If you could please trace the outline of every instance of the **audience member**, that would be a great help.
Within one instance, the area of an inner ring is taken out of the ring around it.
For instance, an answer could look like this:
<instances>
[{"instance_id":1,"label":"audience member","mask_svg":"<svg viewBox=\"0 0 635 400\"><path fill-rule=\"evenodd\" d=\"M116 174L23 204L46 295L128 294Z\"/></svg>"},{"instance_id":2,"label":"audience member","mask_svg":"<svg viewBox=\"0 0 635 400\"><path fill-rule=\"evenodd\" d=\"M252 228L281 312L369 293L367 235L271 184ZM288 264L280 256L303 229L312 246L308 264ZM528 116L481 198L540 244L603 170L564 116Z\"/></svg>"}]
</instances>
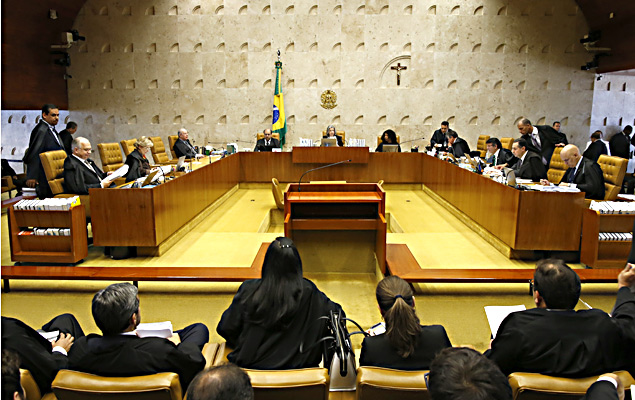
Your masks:
<instances>
[{"instance_id":1,"label":"audience member","mask_svg":"<svg viewBox=\"0 0 635 400\"><path fill-rule=\"evenodd\" d=\"M398 144L396 134L392 129L388 129L382 133L381 139L381 143L379 144L375 150L375 152L383 152L383 147L385 144L388 145L397 145L397 151L401 153L401 148L399 142Z\"/></svg>"},{"instance_id":2,"label":"audience member","mask_svg":"<svg viewBox=\"0 0 635 400\"><path fill-rule=\"evenodd\" d=\"M284 237L278 237L268 247L262 267L262 278L246 281L241 285L230 306L223 314L216 330L227 341L227 345L234 350L228 356L229 361L246 368L267 369L289 369L311 367L316 367L322 359L322 346L313 346L318 340L327 335L326 321L319 318L329 315L330 310L336 313L344 314L340 306L333 302L310 281L302 277L302 263L298 252L292 240ZM301 344L306 351L300 352Z\"/></svg>"},{"instance_id":3,"label":"audience member","mask_svg":"<svg viewBox=\"0 0 635 400\"><path fill-rule=\"evenodd\" d=\"M561 152L560 156L568 168L561 180L560 185L576 187L581 191L585 192L585 198L589 199L604 200L605 188L603 173L600 167L595 161L585 158L580 155L579 150L575 145L566 145Z\"/></svg>"},{"instance_id":4,"label":"audience member","mask_svg":"<svg viewBox=\"0 0 635 400\"><path fill-rule=\"evenodd\" d=\"M429 377L426 383L430 396L432 400L512 400L512 391L507 378L494 363L473 349L461 347L443 349L431 363Z\"/></svg>"},{"instance_id":5,"label":"audience member","mask_svg":"<svg viewBox=\"0 0 635 400\"><path fill-rule=\"evenodd\" d=\"M107 176L113 172L106 174L89 158L92 151L91 143L85 138L81 137L77 137L72 142L72 154L65 159L64 164L64 172L63 172L65 191L69 193L85 195L89 194L89 188L108 188L112 183Z\"/></svg>"},{"instance_id":6,"label":"audience member","mask_svg":"<svg viewBox=\"0 0 635 400\"><path fill-rule=\"evenodd\" d=\"M63 146L69 156L73 153L72 147L72 143L73 139L72 135L76 133L78 126L76 122L71 121L66 124L66 128L59 133L60 138L62 142Z\"/></svg>"},{"instance_id":7,"label":"audience member","mask_svg":"<svg viewBox=\"0 0 635 400\"><path fill-rule=\"evenodd\" d=\"M20 367L20 360L18 354L13 351L6 349L2 349L2 363L1 367L2 383L1 387L2 395L2 400L23 400L26 398L24 389L21 385L21 378L19 369Z\"/></svg>"},{"instance_id":8,"label":"audience member","mask_svg":"<svg viewBox=\"0 0 635 400\"><path fill-rule=\"evenodd\" d=\"M26 183L24 178L19 178L14 169L10 165L7 159L1 159L1 177L10 176L13 183L16 188L16 196L22 195L22 189Z\"/></svg>"},{"instance_id":9,"label":"audience member","mask_svg":"<svg viewBox=\"0 0 635 400\"><path fill-rule=\"evenodd\" d=\"M543 163L548 170L551 157L556 146L560 147L565 145L563 139L557 131L551 127L546 125L537 126L533 126L530 120L526 118L523 118L518 122L517 127L521 135L521 138L525 140L527 144L527 149L540 155Z\"/></svg>"},{"instance_id":10,"label":"audience member","mask_svg":"<svg viewBox=\"0 0 635 400\"><path fill-rule=\"evenodd\" d=\"M454 132L453 130L449 129L449 121L442 121L440 129L435 130L431 138L430 145L435 148L439 151L445 151L448 146L448 135Z\"/></svg>"},{"instance_id":11,"label":"audience member","mask_svg":"<svg viewBox=\"0 0 635 400\"><path fill-rule=\"evenodd\" d=\"M623 131L617 133L612 136L609 142L609 144L611 155L627 159L631 158L630 148L632 140L630 136L632 133L632 126L628 125L624 127Z\"/></svg>"},{"instance_id":12,"label":"audience member","mask_svg":"<svg viewBox=\"0 0 635 400\"><path fill-rule=\"evenodd\" d=\"M280 148L279 140L272 137L272 131L269 127L263 130L264 138L257 141L254 151L271 152L273 148Z\"/></svg>"},{"instance_id":13,"label":"audience member","mask_svg":"<svg viewBox=\"0 0 635 400\"><path fill-rule=\"evenodd\" d=\"M149 174L151 169L150 164L146 156L151 147L153 147L153 142L148 138L142 135L134 144L135 150L130 153L125 160L125 164L129 166L129 170L125 176L127 182L133 181L141 177L143 177Z\"/></svg>"},{"instance_id":14,"label":"audience member","mask_svg":"<svg viewBox=\"0 0 635 400\"><path fill-rule=\"evenodd\" d=\"M46 339L36 331L18 319L1 316L2 348L15 351L20 357L20 367L29 370L42 393L51 392L51 384L58 371L68 367L67 354L76 339L84 338L84 333L74 316L70 314L61 314L44 325L40 328L46 332L59 331L59 336L51 342Z\"/></svg>"},{"instance_id":15,"label":"audience member","mask_svg":"<svg viewBox=\"0 0 635 400\"><path fill-rule=\"evenodd\" d=\"M453 155L457 158L461 157L465 155L469 155L470 151L469 145L464 139L460 138L456 132L452 131L452 132L448 133L448 152Z\"/></svg>"},{"instance_id":16,"label":"audience member","mask_svg":"<svg viewBox=\"0 0 635 400\"><path fill-rule=\"evenodd\" d=\"M596 130L590 137L591 140L582 156L595 162L599 159L600 155L604 154L607 155L608 153L607 147L605 143L601 140L602 136L602 132L600 130Z\"/></svg>"},{"instance_id":17,"label":"audience member","mask_svg":"<svg viewBox=\"0 0 635 400\"><path fill-rule=\"evenodd\" d=\"M41 118L39 122L32 131L29 140L29 146L24 156L23 161L26 165L26 172L27 176L26 185L30 188L36 188L37 193L40 198L52 197L52 193L47 180L45 174L39 155L44 152L64 149L62 142L55 128L59 120L59 111L56 105L50 104L45 104L42 108Z\"/></svg>"},{"instance_id":18,"label":"audience member","mask_svg":"<svg viewBox=\"0 0 635 400\"><path fill-rule=\"evenodd\" d=\"M80 371L105 376L130 376L145 375L163 372L173 372L179 375L181 386L185 390L194 376L204 368L205 360L201 352L202 348L209 339L208 327L200 323L192 324L181 330L175 331L173 336L168 339L157 337L138 337L135 331L141 320L140 313L138 291L136 287L129 283L117 283L97 292L92 301L92 314L96 324L104 336L91 334L75 341L69 353L69 368Z\"/></svg>"},{"instance_id":19,"label":"audience member","mask_svg":"<svg viewBox=\"0 0 635 400\"><path fill-rule=\"evenodd\" d=\"M376 287L376 296L381 314L385 321L386 330L384 334L364 338L359 362L361 366L376 366L388 368L410 370L424 370L430 368L430 364L438 352L447 347L451 347L451 343L443 326L439 325L421 326L416 314L413 291L409 284L397 276L386 276Z\"/></svg>"},{"instance_id":20,"label":"audience member","mask_svg":"<svg viewBox=\"0 0 635 400\"><path fill-rule=\"evenodd\" d=\"M584 377L619 370L628 370L631 374L635 372L635 295L629 287L635 285L635 270L630 263L618 275L618 289L616 303L610 315L598 309L573 310L579 299L581 287L578 275L561 260L549 259L538 262L534 276L533 298L537 308L512 313L504 319L486 355L497 364L506 375L515 372L532 372L555 376Z\"/></svg>"},{"instance_id":21,"label":"audience member","mask_svg":"<svg viewBox=\"0 0 635 400\"><path fill-rule=\"evenodd\" d=\"M491 156L487 159L487 163L493 166L501 165L505 166L509 166L514 164L517 160L516 158L510 150L503 148L501 143L498 138L490 138L486 141L487 153Z\"/></svg>"},{"instance_id":22,"label":"audience member","mask_svg":"<svg viewBox=\"0 0 635 400\"><path fill-rule=\"evenodd\" d=\"M343 141L342 136L336 134L336 129L334 125L329 125L326 130L326 135L323 137L327 138L334 137L337 139L337 146L341 147L342 145L343 147Z\"/></svg>"},{"instance_id":23,"label":"audience member","mask_svg":"<svg viewBox=\"0 0 635 400\"><path fill-rule=\"evenodd\" d=\"M186 396L188 400L254 400L254 393L249 376L239 367L230 363L222 365L210 368L201 372L194 378L189 387Z\"/></svg>"},{"instance_id":24,"label":"audience member","mask_svg":"<svg viewBox=\"0 0 635 400\"><path fill-rule=\"evenodd\" d=\"M188 159L204 157L196 152L196 150L189 140L189 134L187 130L181 127L178 132L178 140L174 143L173 149L177 158L184 156Z\"/></svg>"},{"instance_id":25,"label":"audience member","mask_svg":"<svg viewBox=\"0 0 635 400\"><path fill-rule=\"evenodd\" d=\"M512 167L517 178L530 179L535 182L538 182L542 179L547 179L547 173L544 165L541 160L540 156L535 152L528 150L528 143L523 139L515 139L512 145L512 152L517 159L517 160Z\"/></svg>"}]
</instances>

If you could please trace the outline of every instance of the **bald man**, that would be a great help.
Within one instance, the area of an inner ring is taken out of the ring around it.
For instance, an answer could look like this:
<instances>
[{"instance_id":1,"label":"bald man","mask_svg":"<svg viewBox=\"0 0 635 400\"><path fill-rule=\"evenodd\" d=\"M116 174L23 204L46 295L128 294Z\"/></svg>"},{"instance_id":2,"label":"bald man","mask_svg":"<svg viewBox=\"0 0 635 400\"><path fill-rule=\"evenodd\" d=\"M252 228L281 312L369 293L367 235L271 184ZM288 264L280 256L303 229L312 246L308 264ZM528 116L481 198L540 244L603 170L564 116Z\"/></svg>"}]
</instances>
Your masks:
<instances>
[{"instance_id":1,"label":"bald man","mask_svg":"<svg viewBox=\"0 0 635 400\"><path fill-rule=\"evenodd\" d=\"M203 154L198 154L193 146L189 140L189 134L187 130L182 127L178 132L178 140L174 143L173 149L177 158L184 156L189 159L203 157Z\"/></svg>"},{"instance_id":2,"label":"bald man","mask_svg":"<svg viewBox=\"0 0 635 400\"><path fill-rule=\"evenodd\" d=\"M537 153L542 157L542 161L548 170L551 157L554 151L555 147L561 147L567 145L566 137L564 137L552 127L547 125L536 126L532 125L531 121L526 118L522 118L517 125L521 138L527 142L527 150Z\"/></svg>"},{"instance_id":3,"label":"bald man","mask_svg":"<svg viewBox=\"0 0 635 400\"><path fill-rule=\"evenodd\" d=\"M599 200L604 200L605 189L603 173L599 165L594 161L580 155L578 147L574 145L567 145L562 150L560 154L561 158L568 168L560 182L560 186L569 186L576 187L581 191L585 192L585 198Z\"/></svg>"},{"instance_id":4,"label":"bald man","mask_svg":"<svg viewBox=\"0 0 635 400\"><path fill-rule=\"evenodd\" d=\"M72 154L67 157L64 162L64 169L63 173L65 193L70 193L84 195L89 195L89 188L106 188L110 186L112 182L109 176L113 172L105 173L89 158L92 153L92 147L89 141L83 137L76 137L71 143Z\"/></svg>"}]
</instances>

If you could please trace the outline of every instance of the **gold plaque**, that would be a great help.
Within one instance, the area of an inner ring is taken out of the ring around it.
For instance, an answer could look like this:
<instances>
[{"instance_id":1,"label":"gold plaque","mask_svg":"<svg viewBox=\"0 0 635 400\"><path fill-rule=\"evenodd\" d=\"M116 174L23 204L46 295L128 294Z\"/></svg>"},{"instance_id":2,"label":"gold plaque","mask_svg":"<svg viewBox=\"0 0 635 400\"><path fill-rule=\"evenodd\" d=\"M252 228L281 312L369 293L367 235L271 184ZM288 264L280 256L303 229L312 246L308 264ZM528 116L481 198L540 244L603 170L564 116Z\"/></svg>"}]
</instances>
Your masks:
<instances>
[{"instance_id":1,"label":"gold plaque","mask_svg":"<svg viewBox=\"0 0 635 400\"><path fill-rule=\"evenodd\" d=\"M321 106L326 109L332 109L336 107L337 107L336 100L337 102L337 96L335 92L331 90L325 90L321 95Z\"/></svg>"}]
</instances>

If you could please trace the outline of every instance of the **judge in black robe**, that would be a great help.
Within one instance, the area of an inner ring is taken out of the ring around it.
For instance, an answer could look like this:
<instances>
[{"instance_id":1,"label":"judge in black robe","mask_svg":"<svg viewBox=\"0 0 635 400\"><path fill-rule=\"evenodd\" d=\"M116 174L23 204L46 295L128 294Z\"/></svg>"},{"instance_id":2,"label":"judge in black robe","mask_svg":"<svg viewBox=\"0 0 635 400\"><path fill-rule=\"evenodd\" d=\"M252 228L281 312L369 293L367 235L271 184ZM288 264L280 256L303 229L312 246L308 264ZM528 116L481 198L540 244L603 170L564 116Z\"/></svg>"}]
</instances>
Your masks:
<instances>
[{"instance_id":1,"label":"judge in black robe","mask_svg":"<svg viewBox=\"0 0 635 400\"><path fill-rule=\"evenodd\" d=\"M572 145L567 145L561 153L561 157L569 167L562 178L560 183L573 184L581 191L585 192L585 198L589 199L604 200L605 192L605 187L603 173L599 165L595 162L579 155L579 151L577 147Z\"/></svg>"},{"instance_id":2,"label":"judge in black robe","mask_svg":"<svg viewBox=\"0 0 635 400\"><path fill-rule=\"evenodd\" d=\"M486 142L487 151L490 157L485 161L493 166L499 165L510 166L514 164L518 160L509 149L503 148L501 143L498 138L489 138Z\"/></svg>"},{"instance_id":3,"label":"judge in black robe","mask_svg":"<svg viewBox=\"0 0 635 400\"><path fill-rule=\"evenodd\" d=\"M630 135L632 132L632 128L630 125L625 127L623 131L618 133L614 134L609 141L609 146L611 151L611 155L627 159L630 159L630 150L631 140Z\"/></svg>"},{"instance_id":4,"label":"judge in black robe","mask_svg":"<svg viewBox=\"0 0 635 400\"><path fill-rule=\"evenodd\" d=\"M85 195L89 194L89 189L107 187L111 184L106 180L102 186L102 182L107 176L89 157L91 151L84 150L86 148L90 149L90 144L86 138L78 137L76 140L77 147L73 148L73 153L64 160L64 169L63 173L65 192L74 194Z\"/></svg>"},{"instance_id":5,"label":"judge in black robe","mask_svg":"<svg viewBox=\"0 0 635 400\"><path fill-rule=\"evenodd\" d=\"M271 152L273 148L280 148L280 144L278 139L274 138L270 138L267 142L266 138L265 138L257 140L257 141L254 151L259 152Z\"/></svg>"},{"instance_id":6,"label":"judge in black robe","mask_svg":"<svg viewBox=\"0 0 635 400\"><path fill-rule=\"evenodd\" d=\"M125 176L127 182L133 181L141 177L147 176L151 170L150 164L146 156L147 153L153 145L152 141L144 137L142 137L134 144L135 148L126 158L125 164L129 166L129 170Z\"/></svg>"},{"instance_id":7,"label":"judge in black robe","mask_svg":"<svg viewBox=\"0 0 635 400\"><path fill-rule=\"evenodd\" d=\"M595 140L592 139L592 142L587 148L583 154L583 158L584 157L595 162L597 162L601 154L607 155L608 151L606 146L603 141L599 139Z\"/></svg>"},{"instance_id":8,"label":"judge in black robe","mask_svg":"<svg viewBox=\"0 0 635 400\"><path fill-rule=\"evenodd\" d=\"M527 149L540 155L543 163L548 170L552 155L556 146L562 146L567 145L566 138L550 126L544 125L539 125L533 126L528 119L522 119L518 123L518 128L522 138L527 142Z\"/></svg>"},{"instance_id":9,"label":"judge in black robe","mask_svg":"<svg viewBox=\"0 0 635 400\"><path fill-rule=\"evenodd\" d=\"M449 143L448 152L453 155L457 158L461 157L465 155L469 155L470 151L469 145L464 139L460 138L456 132L454 132L449 135L448 145Z\"/></svg>"},{"instance_id":10,"label":"judge in black robe","mask_svg":"<svg viewBox=\"0 0 635 400\"><path fill-rule=\"evenodd\" d=\"M536 153L528 150L526 141L523 139L517 139L513 142L512 151L517 160L512 167L517 178L530 179L534 182L538 182L542 179L546 179L548 174L540 156Z\"/></svg>"}]
</instances>

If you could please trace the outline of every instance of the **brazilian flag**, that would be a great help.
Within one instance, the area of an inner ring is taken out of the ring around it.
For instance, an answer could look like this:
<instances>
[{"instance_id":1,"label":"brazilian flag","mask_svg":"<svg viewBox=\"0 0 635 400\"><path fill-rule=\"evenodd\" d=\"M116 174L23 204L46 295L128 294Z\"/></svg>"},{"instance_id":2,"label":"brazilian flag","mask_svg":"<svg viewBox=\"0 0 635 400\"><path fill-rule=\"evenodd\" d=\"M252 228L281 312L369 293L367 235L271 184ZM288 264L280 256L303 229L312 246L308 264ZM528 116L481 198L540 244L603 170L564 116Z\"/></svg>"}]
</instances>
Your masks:
<instances>
[{"instance_id":1,"label":"brazilian flag","mask_svg":"<svg viewBox=\"0 0 635 400\"><path fill-rule=\"evenodd\" d=\"M282 89L281 82L282 64L279 60L275 62L276 74L276 80L274 96L273 108L272 131L274 133L279 133L280 139L280 147L282 148L285 143L285 138L287 129Z\"/></svg>"}]
</instances>

